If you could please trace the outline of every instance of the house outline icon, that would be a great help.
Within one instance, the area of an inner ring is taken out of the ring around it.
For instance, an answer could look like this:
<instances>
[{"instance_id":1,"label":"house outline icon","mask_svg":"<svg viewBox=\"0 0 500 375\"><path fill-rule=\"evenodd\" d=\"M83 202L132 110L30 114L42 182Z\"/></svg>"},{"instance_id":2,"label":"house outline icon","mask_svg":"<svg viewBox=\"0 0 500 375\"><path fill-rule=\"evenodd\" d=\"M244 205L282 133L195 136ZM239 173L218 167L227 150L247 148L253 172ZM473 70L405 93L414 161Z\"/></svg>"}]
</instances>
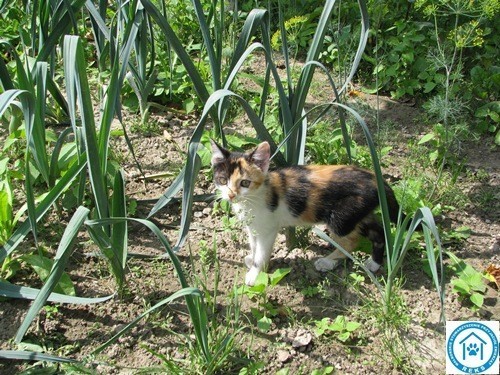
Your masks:
<instances>
[{"instance_id":1,"label":"house outline icon","mask_svg":"<svg viewBox=\"0 0 500 375\"><path fill-rule=\"evenodd\" d=\"M479 349L480 355L480 360L483 360L483 348L487 343L482 339L474 332L472 332L458 343L462 345L463 359L465 361L467 352L466 347L466 340L467 342L472 335L476 339L481 342L480 343L480 351Z\"/></svg>"}]
</instances>

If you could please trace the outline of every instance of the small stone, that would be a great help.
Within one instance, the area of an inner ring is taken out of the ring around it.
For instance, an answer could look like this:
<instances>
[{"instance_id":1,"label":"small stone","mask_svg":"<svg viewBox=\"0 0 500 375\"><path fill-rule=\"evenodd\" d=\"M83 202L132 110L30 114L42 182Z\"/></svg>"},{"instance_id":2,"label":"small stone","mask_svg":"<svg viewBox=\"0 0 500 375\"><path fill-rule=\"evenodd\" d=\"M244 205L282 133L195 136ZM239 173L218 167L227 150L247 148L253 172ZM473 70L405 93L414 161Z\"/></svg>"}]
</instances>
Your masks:
<instances>
[{"instance_id":1,"label":"small stone","mask_svg":"<svg viewBox=\"0 0 500 375\"><path fill-rule=\"evenodd\" d=\"M297 333L296 337L293 339L292 343L292 347L297 348L298 348L309 345L312 341L312 337L311 333L305 330L299 330Z\"/></svg>"},{"instance_id":2,"label":"small stone","mask_svg":"<svg viewBox=\"0 0 500 375\"><path fill-rule=\"evenodd\" d=\"M278 350L277 353L277 360L282 363L285 363L290 360L291 356L291 355L288 351L284 350Z\"/></svg>"}]
</instances>

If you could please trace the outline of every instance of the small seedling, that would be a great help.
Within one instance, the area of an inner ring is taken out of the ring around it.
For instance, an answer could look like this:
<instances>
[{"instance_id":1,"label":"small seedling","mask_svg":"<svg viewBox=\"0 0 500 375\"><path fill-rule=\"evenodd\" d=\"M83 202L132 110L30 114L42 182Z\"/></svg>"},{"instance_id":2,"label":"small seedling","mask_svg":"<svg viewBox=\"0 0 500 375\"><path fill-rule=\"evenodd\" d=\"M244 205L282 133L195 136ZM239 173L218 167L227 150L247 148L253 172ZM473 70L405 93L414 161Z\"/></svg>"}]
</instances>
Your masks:
<instances>
[{"instance_id":1,"label":"small seedling","mask_svg":"<svg viewBox=\"0 0 500 375\"><path fill-rule=\"evenodd\" d=\"M346 317L342 315L336 317L335 321L332 322L330 318L324 318L319 321L315 321L316 326L315 333L318 337L319 336L323 335L329 331L335 332L338 340L342 342L347 342L351 338L351 334L361 326L361 323L353 321L348 321Z\"/></svg>"},{"instance_id":2,"label":"small seedling","mask_svg":"<svg viewBox=\"0 0 500 375\"><path fill-rule=\"evenodd\" d=\"M206 240L201 240L199 243L199 250L198 250L200 258L201 263L205 266L210 266L214 264L217 258L217 251L216 242L214 241L211 247Z\"/></svg>"},{"instance_id":3,"label":"small seedling","mask_svg":"<svg viewBox=\"0 0 500 375\"><path fill-rule=\"evenodd\" d=\"M56 318L59 313L58 306L56 305L47 305L43 307L44 312L45 310L46 317L47 319L51 319Z\"/></svg>"},{"instance_id":4,"label":"small seedling","mask_svg":"<svg viewBox=\"0 0 500 375\"><path fill-rule=\"evenodd\" d=\"M256 318L258 329L264 332L268 331L272 323L272 318L278 315L279 311L278 307L269 300L268 295L269 289L276 286L291 270L290 268L278 269L272 274L263 272L259 273L254 285L250 287L245 285L242 286L236 290L238 295L244 295L257 302L257 307L251 308L252 315Z\"/></svg>"},{"instance_id":5,"label":"small seedling","mask_svg":"<svg viewBox=\"0 0 500 375\"><path fill-rule=\"evenodd\" d=\"M486 290L485 280L489 280L484 275L462 260L460 259L450 252L447 252L448 255L452 261L451 269L453 270L457 277L451 280L451 283L453 287L452 291L459 294L460 300L469 300L473 304L472 308L475 310L481 308L484 302L484 294Z\"/></svg>"},{"instance_id":6,"label":"small seedling","mask_svg":"<svg viewBox=\"0 0 500 375\"><path fill-rule=\"evenodd\" d=\"M306 287L300 291L305 297L313 297L320 293L319 287L317 286L310 286Z\"/></svg>"},{"instance_id":7,"label":"small seedling","mask_svg":"<svg viewBox=\"0 0 500 375\"><path fill-rule=\"evenodd\" d=\"M334 367L332 366L327 366L327 367L319 369L316 369L311 372L311 375L323 375L332 374L334 371Z\"/></svg>"},{"instance_id":8,"label":"small seedling","mask_svg":"<svg viewBox=\"0 0 500 375\"><path fill-rule=\"evenodd\" d=\"M222 215L221 221L222 223L222 227L224 231L230 233L232 239L234 242L237 238L236 233L239 233L236 229L240 223L236 217L232 216L231 211L231 207L229 202L225 200L215 201L213 208L212 215Z\"/></svg>"}]
</instances>

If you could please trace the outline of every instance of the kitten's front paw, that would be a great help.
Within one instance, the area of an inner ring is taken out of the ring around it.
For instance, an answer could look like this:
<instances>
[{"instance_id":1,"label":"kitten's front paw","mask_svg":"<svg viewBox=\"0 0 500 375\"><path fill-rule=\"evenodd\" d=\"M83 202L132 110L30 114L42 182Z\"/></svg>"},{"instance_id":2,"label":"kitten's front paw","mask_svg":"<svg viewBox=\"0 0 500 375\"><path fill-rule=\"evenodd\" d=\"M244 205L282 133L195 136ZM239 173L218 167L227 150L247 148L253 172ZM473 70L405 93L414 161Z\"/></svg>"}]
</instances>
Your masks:
<instances>
[{"instance_id":1,"label":"kitten's front paw","mask_svg":"<svg viewBox=\"0 0 500 375\"><path fill-rule=\"evenodd\" d=\"M244 259L244 262L248 269L250 269L253 265L253 255L249 254L251 255L247 255Z\"/></svg>"},{"instance_id":2,"label":"kitten's front paw","mask_svg":"<svg viewBox=\"0 0 500 375\"><path fill-rule=\"evenodd\" d=\"M251 267L249 271L247 273L245 279L245 284L248 286L252 286L254 285L258 275L259 275L260 271L259 269L255 267Z\"/></svg>"},{"instance_id":3,"label":"kitten's front paw","mask_svg":"<svg viewBox=\"0 0 500 375\"><path fill-rule=\"evenodd\" d=\"M324 272L330 271L332 270L338 266L339 262L338 260L332 260L326 257L318 259L314 264L317 271Z\"/></svg>"}]
</instances>

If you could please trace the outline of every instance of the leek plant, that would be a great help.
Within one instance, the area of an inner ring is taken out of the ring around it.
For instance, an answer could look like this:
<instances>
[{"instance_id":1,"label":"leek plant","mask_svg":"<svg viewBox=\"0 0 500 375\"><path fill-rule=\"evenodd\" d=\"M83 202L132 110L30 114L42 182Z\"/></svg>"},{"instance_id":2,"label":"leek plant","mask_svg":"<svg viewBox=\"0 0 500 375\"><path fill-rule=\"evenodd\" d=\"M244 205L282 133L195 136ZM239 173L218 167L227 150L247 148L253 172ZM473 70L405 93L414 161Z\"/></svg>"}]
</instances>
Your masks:
<instances>
[{"instance_id":1,"label":"leek plant","mask_svg":"<svg viewBox=\"0 0 500 375\"><path fill-rule=\"evenodd\" d=\"M391 229L381 170L376 149L369 131L362 118L353 110L340 102L340 97L344 93L358 66L367 41L368 33L368 20L366 4L363 0L358 1L360 13L361 30L358 48L348 76L338 89L325 67L316 60L320 54L329 19L334 7L335 1L327 1L321 15L307 55L306 61L297 82L294 85L288 54L286 31L281 21L281 32L286 71L286 87L283 85L272 57L269 35L269 17L266 12L253 10L247 17L232 57L232 62L223 86L208 96L208 90L194 67L194 63L180 44L179 40L168 24L148 0L142 0L146 9L161 26L192 79L204 108L197 126L194 131L188 146L188 155L184 170L150 214L154 213L170 200L173 195L183 188L183 192L181 233L185 233L189 225L189 218L193 198L192 193L196 172L199 168L199 159L197 153L200 147L208 116L214 120L214 126L223 129L225 104L229 98L236 101L244 111L260 139L270 143L275 163L279 166L303 164L304 160L307 130L332 107L338 108L346 148L350 143L345 123L344 112L353 115L364 132L370 151L379 189L379 197L386 242L388 275L383 286L369 270L362 266L379 288L386 310L390 307L394 281L408 250L411 236L417 228L422 227L426 244L426 248L435 286L443 312L444 296L443 286L442 255L438 231L429 209L424 207L418 210L414 217L408 217L397 225L395 233ZM255 112L251 105L242 97L231 90L231 86L245 60L257 50L264 52L266 59L266 69L259 113ZM335 101L305 111L305 104L315 68L323 69L328 76ZM269 91L270 75L274 78L275 88L279 95L280 121L283 135L281 139L273 139L263 120L266 109L266 96ZM262 31L261 42L254 42L247 46L253 34L248 33L254 29L257 21ZM328 236L315 229L323 238L338 247ZM320 114L310 124L308 119L319 110ZM205 24L200 22L203 35L209 35L209 30L204 30ZM437 246L439 261L435 256L434 242ZM212 48L209 41L206 37L207 49ZM221 140L225 142L224 133L220 132ZM182 234L177 244L182 244ZM196 7L198 0L192 0ZM218 87L215 83L213 89Z\"/></svg>"},{"instance_id":2,"label":"leek plant","mask_svg":"<svg viewBox=\"0 0 500 375\"><path fill-rule=\"evenodd\" d=\"M62 277L80 231L85 228L108 262L110 270L116 279L118 292L122 291L125 281L128 236L127 225L133 219L128 218L123 171L109 159L111 124L115 117L122 123L120 100L121 89L128 71L132 71L137 82L146 82L152 78L145 69L148 53L143 49L149 42L147 36L142 33L146 24L144 8L138 1L118 2L112 19L105 19L109 9L106 2L101 1L98 8L90 1L78 0L42 3L44 15L51 12L53 22L43 26L47 31L37 49L37 59L24 61L11 46L7 46L16 63L17 83L10 76L4 61L0 58L0 77L3 90L0 94L0 118L8 120L12 132L24 127L27 146L24 153L25 187L27 194L27 219L20 223L0 247L0 262L8 261L14 256L20 243L32 232L37 246L37 224L69 189L76 191L77 207L63 234L43 287L39 289L23 287L0 281L0 297L34 299L16 334L15 342L20 343L46 301L65 303L96 303L111 299L114 295L90 299L53 293ZM207 364L218 363L217 353L212 353L209 344L207 313L203 298L198 289L189 287L181 265L175 254L179 247L172 249L160 230L148 220L135 219L152 230L165 247L165 257L172 260L182 289L142 314L122 331L94 352L99 353L144 316L177 298L185 298L195 333L195 344ZM87 59L82 40L77 36L64 34L79 21L78 13L84 6L89 15L95 36L99 70L107 70L109 79L106 85L102 85L100 115L96 121L91 93L92 87L87 77ZM57 62L52 51L62 39L62 62L64 74L65 99L59 104L70 119L70 125L62 131L54 144L49 142L45 120L49 115L46 104L47 93L58 95L48 89L56 87L48 68ZM48 356L35 353L1 351L0 357L39 360L53 360ZM64 148L69 145L72 150L67 168L61 170L59 162ZM92 197L91 207L83 207L84 197L87 193ZM4 216L11 220L12 228L14 217L8 213ZM135 56L137 65L132 64L129 56ZM41 18L33 14L33 19L41 22ZM41 9L36 2L33 12ZM66 358L54 360L65 362Z\"/></svg>"},{"instance_id":3,"label":"leek plant","mask_svg":"<svg viewBox=\"0 0 500 375\"><path fill-rule=\"evenodd\" d=\"M226 118L229 98L236 99L247 115L259 138L270 143L276 164L280 166L300 164L304 164L305 139L308 125L307 116L304 109L315 67L319 65L316 61L321 51L329 20L336 1L327 1L324 7L307 56L307 61L296 84L292 83L292 74L287 53L286 32L282 26L283 49L287 71L287 89L283 85L272 55L271 45L269 15L267 11L254 9L247 16L229 60L229 67L223 66L220 41L224 26L223 22L214 23L215 31L211 32L210 24L204 14L199 0L192 0L199 21L212 75L211 85L203 81L193 59L188 53L166 19L150 0L140 0L146 10L161 29L192 80L196 92L204 107L203 113L189 143L186 165L176 181L149 214L151 216L168 203L173 195L183 188L181 233L177 245L181 246L188 229L193 198L192 193L199 162L197 155L208 117L212 118L215 137L221 137L224 145L226 141L222 129ZM266 69L258 114L254 111L250 104L232 90L232 86L242 65L255 51L262 51L266 58ZM273 139L263 122L266 109L266 101L270 88L271 75L279 95L280 120L283 131L283 139L277 140ZM337 98L345 91L356 70L366 43L368 32L368 18L364 0L359 0L361 18L361 37L350 75L342 85L341 90L335 92ZM259 42L250 43L258 30L261 34ZM219 3L219 12L224 11L224 1ZM344 137L347 141L347 130Z\"/></svg>"}]
</instances>

